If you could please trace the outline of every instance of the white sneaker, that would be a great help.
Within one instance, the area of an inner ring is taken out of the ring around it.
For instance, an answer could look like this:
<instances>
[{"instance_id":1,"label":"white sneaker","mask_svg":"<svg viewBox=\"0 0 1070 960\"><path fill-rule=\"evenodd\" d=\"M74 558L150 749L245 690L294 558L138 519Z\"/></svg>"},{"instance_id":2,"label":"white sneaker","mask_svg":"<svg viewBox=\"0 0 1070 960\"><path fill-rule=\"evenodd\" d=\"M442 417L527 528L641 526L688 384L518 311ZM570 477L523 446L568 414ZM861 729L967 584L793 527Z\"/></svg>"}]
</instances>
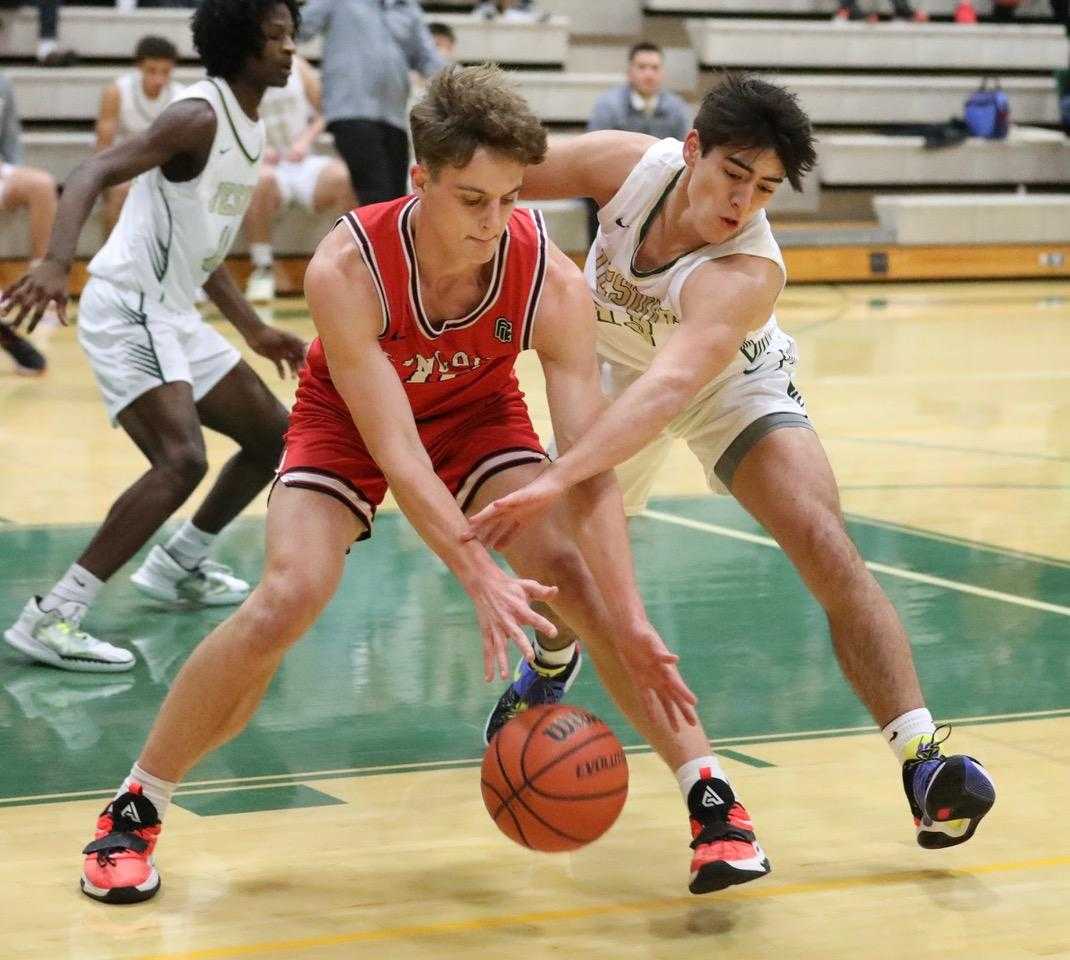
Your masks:
<instances>
[{"instance_id":1,"label":"white sneaker","mask_svg":"<svg viewBox=\"0 0 1070 960\"><path fill-rule=\"evenodd\" d=\"M131 577L133 584L143 593L157 600L170 601L188 601L207 606L231 605L241 603L250 593L250 585L233 574L228 566L205 559L194 570L188 570L176 561L163 546L156 544L152 548L142 565Z\"/></svg>"},{"instance_id":2,"label":"white sneaker","mask_svg":"<svg viewBox=\"0 0 1070 960\"><path fill-rule=\"evenodd\" d=\"M248 279L245 293L246 299L253 303L269 303L275 298L275 284L274 271L272 267L258 267L253 270Z\"/></svg>"},{"instance_id":3,"label":"white sneaker","mask_svg":"<svg viewBox=\"0 0 1070 960\"><path fill-rule=\"evenodd\" d=\"M38 598L32 597L26 604L19 618L4 634L4 638L11 646L35 660L62 669L87 672L111 672L128 670L134 666L135 658L131 652L97 639L81 630L77 621L63 617L58 611L42 612Z\"/></svg>"}]
</instances>

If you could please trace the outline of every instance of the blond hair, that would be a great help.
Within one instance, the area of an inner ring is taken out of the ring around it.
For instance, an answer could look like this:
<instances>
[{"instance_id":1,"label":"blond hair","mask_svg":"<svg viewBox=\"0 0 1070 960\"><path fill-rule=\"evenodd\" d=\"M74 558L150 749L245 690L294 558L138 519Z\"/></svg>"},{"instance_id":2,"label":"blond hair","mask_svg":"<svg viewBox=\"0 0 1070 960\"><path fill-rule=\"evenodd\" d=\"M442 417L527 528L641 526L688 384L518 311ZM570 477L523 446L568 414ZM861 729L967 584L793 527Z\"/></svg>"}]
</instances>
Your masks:
<instances>
[{"instance_id":1,"label":"blond hair","mask_svg":"<svg viewBox=\"0 0 1070 960\"><path fill-rule=\"evenodd\" d=\"M423 97L410 111L410 122L416 159L434 175L445 165L461 168L468 163L480 146L524 165L538 164L544 159L547 147L546 132L522 96L515 92L502 70L490 64L468 67L448 66L432 78Z\"/></svg>"}]
</instances>

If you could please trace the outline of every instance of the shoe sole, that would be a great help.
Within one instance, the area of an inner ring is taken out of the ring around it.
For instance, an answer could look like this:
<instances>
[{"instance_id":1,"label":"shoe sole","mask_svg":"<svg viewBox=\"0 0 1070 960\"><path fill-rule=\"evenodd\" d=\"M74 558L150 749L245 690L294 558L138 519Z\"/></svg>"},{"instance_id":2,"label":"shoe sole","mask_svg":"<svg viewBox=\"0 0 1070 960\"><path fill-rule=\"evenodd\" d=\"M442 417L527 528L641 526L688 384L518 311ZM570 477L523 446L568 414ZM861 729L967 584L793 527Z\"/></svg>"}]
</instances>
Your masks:
<instances>
[{"instance_id":1,"label":"shoe sole","mask_svg":"<svg viewBox=\"0 0 1070 960\"><path fill-rule=\"evenodd\" d=\"M88 897L98 902L112 904L130 904L143 902L155 896L160 891L161 883L159 875L154 868L153 875L147 883L156 882L145 889L137 887L114 888L109 890L103 890L94 886L84 876L80 878L80 889Z\"/></svg>"},{"instance_id":2,"label":"shoe sole","mask_svg":"<svg viewBox=\"0 0 1070 960\"><path fill-rule=\"evenodd\" d=\"M769 860L765 858L761 863L762 870L741 870L723 862L707 864L693 876L689 884L689 892L698 895L719 891L728 887L741 884L762 878L772 872Z\"/></svg>"},{"instance_id":3,"label":"shoe sole","mask_svg":"<svg viewBox=\"0 0 1070 960\"><path fill-rule=\"evenodd\" d=\"M63 658L48 647L29 637L22 636L13 629L8 629L3 635L6 642L21 653L37 661L53 667L74 672L122 672L132 669L137 661L133 658L128 662L117 663L102 660Z\"/></svg>"},{"instance_id":4,"label":"shoe sole","mask_svg":"<svg viewBox=\"0 0 1070 960\"><path fill-rule=\"evenodd\" d=\"M164 592L148 581L138 578L138 572L130 576L131 582L139 592L148 597L155 600L168 603L187 603L203 607L239 605L246 599L251 591L224 594L216 597L193 598L181 596L177 592L171 593Z\"/></svg>"},{"instance_id":5,"label":"shoe sole","mask_svg":"<svg viewBox=\"0 0 1070 960\"><path fill-rule=\"evenodd\" d=\"M959 837L918 826L917 843L925 849L940 849L964 843L973 836L982 818L989 812L995 801L995 790L988 776L967 778L968 762L966 757L952 757L947 760L934 776L926 792L925 809L927 816L935 823L962 820L970 821L967 830ZM932 816L934 812L944 814L938 817Z\"/></svg>"},{"instance_id":6,"label":"shoe sole","mask_svg":"<svg viewBox=\"0 0 1070 960\"><path fill-rule=\"evenodd\" d=\"M562 700L578 676L582 668L583 660L582 652L579 652L576 668L573 672L570 678L566 681L564 689L562 693ZM483 728L483 744L488 747L492 738L487 734L492 720L497 709L497 702L489 714Z\"/></svg>"}]
</instances>

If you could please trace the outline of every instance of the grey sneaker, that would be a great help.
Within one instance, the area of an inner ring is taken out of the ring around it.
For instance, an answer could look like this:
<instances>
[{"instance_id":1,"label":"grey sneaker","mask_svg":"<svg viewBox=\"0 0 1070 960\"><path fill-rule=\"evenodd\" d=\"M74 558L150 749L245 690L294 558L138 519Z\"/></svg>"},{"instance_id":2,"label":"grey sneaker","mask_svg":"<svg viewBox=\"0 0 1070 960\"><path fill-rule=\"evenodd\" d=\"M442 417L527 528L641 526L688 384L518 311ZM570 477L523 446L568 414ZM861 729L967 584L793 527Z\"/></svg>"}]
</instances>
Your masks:
<instances>
[{"instance_id":1,"label":"grey sneaker","mask_svg":"<svg viewBox=\"0 0 1070 960\"><path fill-rule=\"evenodd\" d=\"M186 601L206 606L234 605L243 602L250 592L250 584L234 575L228 566L205 559L194 570L188 570L176 561L160 544L153 546L140 568L131 576L131 580L140 592L155 599L169 602Z\"/></svg>"},{"instance_id":2,"label":"grey sneaker","mask_svg":"<svg viewBox=\"0 0 1070 960\"><path fill-rule=\"evenodd\" d=\"M131 652L100 640L81 630L78 621L65 617L57 611L44 612L40 608L40 598L32 597L25 606L19 618L3 635L7 643L24 654L42 663L66 670L86 672L111 672L128 670L134 666L135 658Z\"/></svg>"}]
</instances>

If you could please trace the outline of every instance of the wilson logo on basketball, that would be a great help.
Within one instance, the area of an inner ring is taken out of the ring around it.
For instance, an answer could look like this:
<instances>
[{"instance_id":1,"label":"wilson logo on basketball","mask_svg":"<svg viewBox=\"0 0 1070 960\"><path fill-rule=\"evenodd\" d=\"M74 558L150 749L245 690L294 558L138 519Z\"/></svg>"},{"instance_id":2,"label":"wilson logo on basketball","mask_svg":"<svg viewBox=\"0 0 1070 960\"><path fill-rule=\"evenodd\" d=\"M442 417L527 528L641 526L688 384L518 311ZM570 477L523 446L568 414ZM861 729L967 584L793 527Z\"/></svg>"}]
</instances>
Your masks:
<instances>
[{"instance_id":1,"label":"wilson logo on basketball","mask_svg":"<svg viewBox=\"0 0 1070 960\"><path fill-rule=\"evenodd\" d=\"M597 723L601 722L598 718L589 712L581 711L574 711L557 718L543 729L542 734L558 742L564 741L578 731Z\"/></svg>"},{"instance_id":2,"label":"wilson logo on basketball","mask_svg":"<svg viewBox=\"0 0 1070 960\"><path fill-rule=\"evenodd\" d=\"M575 768L575 774L578 779L589 777L620 766L626 762L624 751L620 750L614 753L597 757L577 764Z\"/></svg>"}]
</instances>

